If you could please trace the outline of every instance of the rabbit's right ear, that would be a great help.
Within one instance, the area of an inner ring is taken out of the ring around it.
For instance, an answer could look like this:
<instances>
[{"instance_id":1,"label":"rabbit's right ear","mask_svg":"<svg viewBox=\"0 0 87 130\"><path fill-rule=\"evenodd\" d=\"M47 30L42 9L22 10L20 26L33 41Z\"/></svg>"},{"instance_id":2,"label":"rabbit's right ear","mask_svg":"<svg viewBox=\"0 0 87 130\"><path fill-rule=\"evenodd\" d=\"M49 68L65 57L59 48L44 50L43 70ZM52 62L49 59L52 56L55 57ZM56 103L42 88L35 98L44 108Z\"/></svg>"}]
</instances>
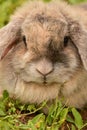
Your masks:
<instances>
[{"instance_id":1,"label":"rabbit's right ear","mask_svg":"<svg viewBox=\"0 0 87 130\"><path fill-rule=\"evenodd\" d=\"M12 21L8 24L2 28L0 30L0 59L3 59L4 57L9 51L13 46L16 42L17 43L18 40L20 36L20 31L21 25L23 21L19 19L20 20L16 20Z\"/></svg>"}]
</instances>

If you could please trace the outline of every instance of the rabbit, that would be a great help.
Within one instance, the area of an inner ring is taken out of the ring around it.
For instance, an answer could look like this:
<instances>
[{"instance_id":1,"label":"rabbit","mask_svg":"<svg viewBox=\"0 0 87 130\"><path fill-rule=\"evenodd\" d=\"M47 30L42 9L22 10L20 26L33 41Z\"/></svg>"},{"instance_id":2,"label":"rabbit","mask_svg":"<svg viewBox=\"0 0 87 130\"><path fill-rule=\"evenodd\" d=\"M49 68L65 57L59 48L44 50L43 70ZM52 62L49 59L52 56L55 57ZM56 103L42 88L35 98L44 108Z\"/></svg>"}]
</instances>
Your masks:
<instances>
[{"instance_id":1,"label":"rabbit","mask_svg":"<svg viewBox=\"0 0 87 130\"><path fill-rule=\"evenodd\" d=\"M34 1L32 2L28 2L21 7L17 9L11 18L10 22L5 26L0 29L0 88L1 92L7 90L10 96L20 100L21 102L26 103L31 103L40 104L45 100L49 103L54 101L55 98L58 98L60 101L63 97L63 103L67 106L74 107L79 109L84 108L87 103L87 18L87 14L86 10L78 8L74 6L70 5L65 2L52 2L46 3L38 1Z\"/></svg>"}]
</instances>

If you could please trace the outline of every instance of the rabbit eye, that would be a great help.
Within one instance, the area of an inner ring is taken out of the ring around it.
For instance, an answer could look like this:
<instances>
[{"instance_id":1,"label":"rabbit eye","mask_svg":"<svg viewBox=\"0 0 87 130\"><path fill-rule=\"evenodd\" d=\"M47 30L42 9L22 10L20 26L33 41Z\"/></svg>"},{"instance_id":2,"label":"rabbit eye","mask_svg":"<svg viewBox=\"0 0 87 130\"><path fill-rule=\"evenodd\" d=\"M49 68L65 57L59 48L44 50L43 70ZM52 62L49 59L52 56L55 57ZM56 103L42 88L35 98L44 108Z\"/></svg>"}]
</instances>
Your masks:
<instances>
[{"instance_id":1,"label":"rabbit eye","mask_svg":"<svg viewBox=\"0 0 87 130\"><path fill-rule=\"evenodd\" d=\"M64 47L67 47L69 39L69 36L65 36L64 39Z\"/></svg>"},{"instance_id":2,"label":"rabbit eye","mask_svg":"<svg viewBox=\"0 0 87 130\"><path fill-rule=\"evenodd\" d=\"M23 41L26 47L27 47L26 38L27 37L23 36Z\"/></svg>"}]
</instances>

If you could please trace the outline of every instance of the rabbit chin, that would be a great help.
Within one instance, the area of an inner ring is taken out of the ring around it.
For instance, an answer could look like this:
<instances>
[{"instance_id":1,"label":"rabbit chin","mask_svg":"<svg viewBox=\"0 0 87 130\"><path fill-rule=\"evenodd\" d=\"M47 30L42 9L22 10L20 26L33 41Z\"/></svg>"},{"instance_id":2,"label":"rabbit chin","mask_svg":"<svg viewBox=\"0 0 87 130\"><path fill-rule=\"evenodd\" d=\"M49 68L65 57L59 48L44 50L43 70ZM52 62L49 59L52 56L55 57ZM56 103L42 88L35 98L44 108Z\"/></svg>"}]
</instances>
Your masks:
<instances>
[{"instance_id":1,"label":"rabbit chin","mask_svg":"<svg viewBox=\"0 0 87 130\"><path fill-rule=\"evenodd\" d=\"M35 103L39 104L45 100L48 101L50 101L56 98L57 97L58 97L61 85L57 83L44 84L46 85L42 84L33 82L26 82L22 80L21 82L19 79L16 85L15 92L15 97L19 99L23 102L28 103L28 102L31 103Z\"/></svg>"}]
</instances>

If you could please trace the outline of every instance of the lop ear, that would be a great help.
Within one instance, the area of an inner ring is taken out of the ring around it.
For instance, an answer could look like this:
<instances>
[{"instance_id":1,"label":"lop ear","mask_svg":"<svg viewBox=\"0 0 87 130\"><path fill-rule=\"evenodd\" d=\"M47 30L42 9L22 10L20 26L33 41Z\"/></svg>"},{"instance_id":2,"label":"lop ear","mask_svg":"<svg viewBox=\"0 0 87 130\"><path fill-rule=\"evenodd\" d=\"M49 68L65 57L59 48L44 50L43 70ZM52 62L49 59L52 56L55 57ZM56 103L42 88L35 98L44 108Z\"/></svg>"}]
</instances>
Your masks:
<instances>
[{"instance_id":1,"label":"lop ear","mask_svg":"<svg viewBox=\"0 0 87 130\"><path fill-rule=\"evenodd\" d=\"M76 21L72 22L71 21L70 27L69 31L70 29L70 35L73 42L77 48L78 50L78 52L80 56L85 69L87 70L87 31L84 26Z\"/></svg>"},{"instance_id":2,"label":"lop ear","mask_svg":"<svg viewBox=\"0 0 87 130\"><path fill-rule=\"evenodd\" d=\"M16 20L12 21L8 24L2 28L0 30L0 59L3 59L4 57L15 44L18 40L20 36L20 32L19 34L20 30L20 29L22 22L22 20L20 19L18 20Z\"/></svg>"}]
</instances>

